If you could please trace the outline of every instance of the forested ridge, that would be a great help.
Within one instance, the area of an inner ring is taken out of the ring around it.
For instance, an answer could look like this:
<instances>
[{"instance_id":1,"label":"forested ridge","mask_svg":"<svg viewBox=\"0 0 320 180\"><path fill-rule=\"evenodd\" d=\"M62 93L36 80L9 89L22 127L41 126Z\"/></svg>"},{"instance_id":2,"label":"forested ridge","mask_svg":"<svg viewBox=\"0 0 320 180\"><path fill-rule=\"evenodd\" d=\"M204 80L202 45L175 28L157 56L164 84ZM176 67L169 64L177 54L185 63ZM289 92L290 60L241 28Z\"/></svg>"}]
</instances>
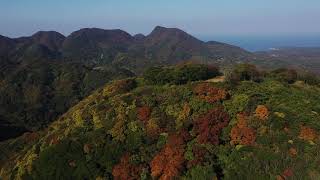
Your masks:
<instances>
[{"instance_id":1,"label":"forested ridge","mask_svg":"<svg viewBox=\"0 0 320 180\"><path fill-rule=\"evenodd\" d=\"M74 106L44 130L26 133L20 137L0 143L1 154L0 159L0 177L7 179L199 179L315 179L320 177L319 141L320 95L319 79L301 74L292 69L280 69L273 71L264 71L249 64L241 64L226 72L221 72L217 67L189 63L168 67L157 67L147 70L142 76L113 81L96 91ZM223 75L225 81L213 81ZM185 77L186 71L190 75Z\"/></svg>"}]
</instances>

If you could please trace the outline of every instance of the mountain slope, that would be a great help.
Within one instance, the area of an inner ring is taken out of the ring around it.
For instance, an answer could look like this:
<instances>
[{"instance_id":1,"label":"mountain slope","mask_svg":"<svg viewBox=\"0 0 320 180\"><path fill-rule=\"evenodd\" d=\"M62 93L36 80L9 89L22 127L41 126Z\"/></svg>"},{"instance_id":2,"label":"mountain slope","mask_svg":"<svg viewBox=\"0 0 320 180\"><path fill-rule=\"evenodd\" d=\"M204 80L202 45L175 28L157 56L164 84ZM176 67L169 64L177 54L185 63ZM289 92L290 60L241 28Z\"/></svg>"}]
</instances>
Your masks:
<instances>
[{"instance_id":1,"label":"mountain slope","mask_svg":"<svg viewBox=\"0 0 320 180\"><path fill-rule=\"evenodd\" d=\"M6 178L41 179L149 179L153 178L168 179L176 178L181 179L284 179L288 178L297 179L318 179L320 174L318 153L320 149L319 132L320 128L319 119L320 108L319 103L320 91L319 87L304 85L298 82L294 84L283 83L269 77L262 80L258 83L251 81L241 81L235 86L231 86L227 83L209 83L205 81L194 82L183 85L173 85L155 86L144 84L144 79L127 79L114 82L95 92L72 108L44 131L26 134L16 139L0 143L1 154L0 159L0 177Z\"/></svg>"},{"instance_id":2,"label":"mountain slope","mask_svg":"<svg viewBox=\"0 0 320 180\"><path fill-rule=\"evenodd\" d=\"M0 57L1 59L6 57L8 56L10 51L11 51L15 48L15 44L14 40L10 39L11 38L5 37L0 35Z\"/></svg>"},{"instance_id":3,"label":"mountain slope","mask_svg":"<svg viewBox=\"0 0 320 180\"><path fill-rule=\"evenodd\" d=\"M22 127L30 131L45 127L49 123L67 110L92 91L100 87L110 80L133 76L134 74L124 69L115 67L95 69L94 67L87 66L78 63L58 62L45 59L24 59L23 63L16 63L4 65L3 69L5 69L4 74L0 74L0 107L0 117L4 120L14 125ZM7 137L6 132L0 131L0 139ZM2 125L2 121L0 121L0 126Z\"/></svg>"},{"instance_id":4,"label":"mountain slope","mask_svg":"<svg viewBox=\"0 0 320 180\"><path fill-rule=\"evenodd\" d=\"M65 36L57 32L53 31L40 31L31 36L32 41L35 43L46 46L47 47L51 50L56 51L60 50L65 39Z\"/></svg>"},{"instance_id":5,"label":"mountain slope","mask_svg":"<svg viewBox=\"0 0 320 180\"><path fill-rule=\"evenodd\" d=\"M85 28L87 29L82 29L73 33L67 37L63 44L63 53L66 58L76 59L81 60L88 61L92 61L96 63L108 63L112 62L116 55L126 50L133 41L133 37L129 34L121 30L106 30L94 28Z\"/></svg>"},{"instance_id":6,"label":"mountain slope","mask_svg":"<svg viewBox=\"0 0 320 180\"><path fill-rule=\"evenodd\" d=\"M120 65L125 67L138 73L141 73L147 67L158 65L169 65L187 61L192 61L211 64L228 65L237 62L244 62L252 56L250 53L238 47L233 46L221 43L214 43L216 44L202 42L189 34L177 28L168 28L157 26L150 34L142 39L145 41L139 41L130 46L128 51L120 54L116 58L114 64Z\"/></svg>"}]
</instances>

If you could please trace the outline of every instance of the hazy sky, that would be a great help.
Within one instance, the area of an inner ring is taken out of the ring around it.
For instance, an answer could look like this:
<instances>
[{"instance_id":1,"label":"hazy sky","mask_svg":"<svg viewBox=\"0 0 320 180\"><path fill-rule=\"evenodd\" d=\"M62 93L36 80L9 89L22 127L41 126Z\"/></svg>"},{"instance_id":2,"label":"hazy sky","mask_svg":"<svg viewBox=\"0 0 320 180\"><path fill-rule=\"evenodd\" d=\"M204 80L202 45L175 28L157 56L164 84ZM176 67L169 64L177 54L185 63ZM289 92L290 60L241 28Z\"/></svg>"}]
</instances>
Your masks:
<instances>
[{"instance_id":1,"label":"hazy sky","mask_svg":"<svg viewBox=\"0 0 320 180\"><path fill-rule=\"evenodd\" d=\"M112 29L119 28L127 31L133 34L140 32L147 34L157 25L182 28L184 30L195 35L205 36L230 35L278 35L287 34L291 35L320 34L320 0L0 0L0 34L12 37L26 35L30 35L39 30L55 30L67 35L71 32L84 27L95 27L107 29Z\"/></svg>"}]
</instances>

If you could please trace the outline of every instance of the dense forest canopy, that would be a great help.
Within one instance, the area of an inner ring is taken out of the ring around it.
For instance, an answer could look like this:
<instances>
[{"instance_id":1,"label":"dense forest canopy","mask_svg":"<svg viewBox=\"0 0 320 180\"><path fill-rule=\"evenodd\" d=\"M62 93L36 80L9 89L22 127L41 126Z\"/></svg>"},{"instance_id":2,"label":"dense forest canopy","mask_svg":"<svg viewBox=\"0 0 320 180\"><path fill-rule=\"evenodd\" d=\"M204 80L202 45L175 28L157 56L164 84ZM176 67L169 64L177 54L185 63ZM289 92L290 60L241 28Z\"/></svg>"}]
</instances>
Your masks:
<instances>
[{"instance_id":1,"label":"dense forest canopy","mask_svg":"<svg viewBox=\"0 0 320 180\"><path fill-rule=\"evenodd\" d=\"M26 133L21 137L0 143L1 154L0 159L0 176L9 179L153 179L280 179L315 179L320 176L319 161L319 139L320 87L319 80L314 75L312 80L291 69L280 69L273 71L262 71L251 64L239 64L226 73L225 81L214 81L220 77L216 67L195 64L152 68L141 77L113 81L95 92L74 106L46 129L30 133ZM152 75L157 75L163 71L171 78L175 76L176 80L165 79L159 83L153 82ZM180 82L179 74L186 71L195 75ZM214 71L197 76L199 68Z\"/></svg>"}]
</instances>

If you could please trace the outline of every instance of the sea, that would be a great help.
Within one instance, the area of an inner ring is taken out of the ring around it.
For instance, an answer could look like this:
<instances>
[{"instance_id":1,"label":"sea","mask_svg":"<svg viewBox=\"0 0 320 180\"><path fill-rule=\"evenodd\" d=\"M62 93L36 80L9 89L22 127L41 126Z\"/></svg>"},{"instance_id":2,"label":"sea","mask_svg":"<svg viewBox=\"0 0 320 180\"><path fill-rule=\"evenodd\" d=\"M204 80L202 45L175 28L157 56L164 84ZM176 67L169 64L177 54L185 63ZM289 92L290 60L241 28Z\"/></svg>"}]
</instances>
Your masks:
<instances>
[{"instance_id":1,"label":"sea","mask_svg":"<svg viewBox=\"0 0 320 180\"><path fill-rule=\"evenodd\" d=\"M206 41L217 41L241 47L242 48L252 52L263 51L287 47L320 47L320 34L315 34L317 35L279 35L257 36L248 36L250 35L244 36L245 35L237 36L225 36L227 35L221 36L198 36L201 40Z\"/></svg>"}]
</instances>

